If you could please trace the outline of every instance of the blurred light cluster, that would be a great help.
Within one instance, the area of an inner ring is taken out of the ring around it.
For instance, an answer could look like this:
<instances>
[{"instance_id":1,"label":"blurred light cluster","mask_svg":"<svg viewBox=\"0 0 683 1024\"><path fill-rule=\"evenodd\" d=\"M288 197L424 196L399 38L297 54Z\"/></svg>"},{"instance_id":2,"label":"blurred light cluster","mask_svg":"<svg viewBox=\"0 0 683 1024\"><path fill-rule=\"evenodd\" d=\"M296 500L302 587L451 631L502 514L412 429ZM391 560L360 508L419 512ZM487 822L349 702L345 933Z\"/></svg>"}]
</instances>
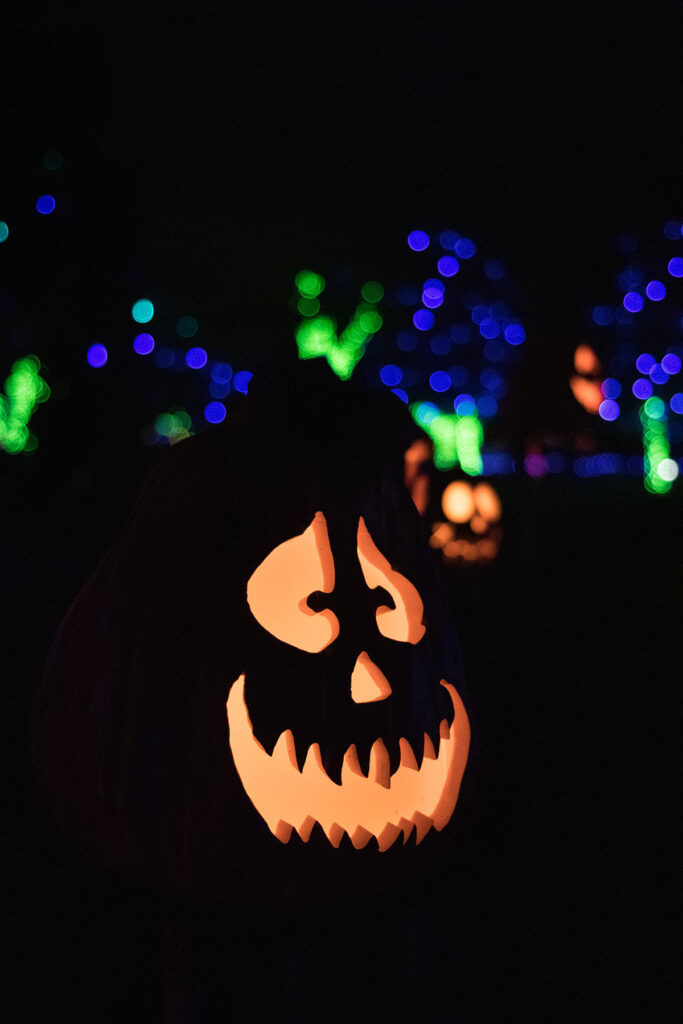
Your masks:
<instances>
[{"instance_id":1,"label":"blurred light cluster","mask_svg":"<svg viewBox=\"0 0 683 1024\"><path fill-rule=\"evenodd\" d=\"M39 441L28 427L29 421L37 405L47 400L50 395L50 388L40 375L41 362L34 354L18 359L13 365L10 374L5 383L5 393L0 395L0 448L11 454L34 451Z\"/></svg>"},{"instance_id":2,"label":"blurred light cluster","mask_svg":"<svg viewBox=\"0 0 683 1024\"><path fill-rule=\"evenodd\" d=\"M484 425L496 415L508 389L507 371L518 362L526 331L512 304L512 288L504 265L499 259L484 259L473 240L449 229L434 235L416 229L407 235L408 250L412 255L406 269L408 280L387 288L385 326L373 342L363 369L368 379L380 382L409 405L412 416L434 443L434 463L439 470L447 470L457 465L471 477L484 473ZM494 472L511 472L511 462L497 463Z\"/></svg>"},{"instance_id":3,"label":"blurred light cluster","mask_svg":"<svg viewBox=\"0 0 683 1024\"><path fill-rule=\"evenodd\" d=\"M628 434L640 434L643 454L641 464L646 490L658 494L667 493L678 475L678 462L670 456L673 448L680 449L683 439L683 381L681 374L683 350L683 244L680 221L668 220L656 240L643 244L634 233L623 233L618 246L628 260L615 277L616 296L611 302L594 305L589 317L595 346L580 345L575 354L576 375L569 381L575 397L590 412ZM593 354L593 365L588 365L586 351ZM582 470L581 475L596 475Z\"/></svg>"},{"instance_id":4,"label":"blurred light cluster","mask_svg":"<svg viewBox=\"0 0 683 1024\"><path fill-rule=\"evenodd\" d=\"M334 316L321 314L321 303L320 298L326 287L326 280L320 275L310 270L302 270L294 277L297 291L296 308L302 318L295 330L295 334L299 357L305 359L324 357L335 374L343 380L349 379L358 363L363 357L368 343L382 327L383 319L377 308L385 293L382 285L375 281L366 282L360 290L360 297L345 327L338 329L338 321Z\"/></svg>"}]
</instances>

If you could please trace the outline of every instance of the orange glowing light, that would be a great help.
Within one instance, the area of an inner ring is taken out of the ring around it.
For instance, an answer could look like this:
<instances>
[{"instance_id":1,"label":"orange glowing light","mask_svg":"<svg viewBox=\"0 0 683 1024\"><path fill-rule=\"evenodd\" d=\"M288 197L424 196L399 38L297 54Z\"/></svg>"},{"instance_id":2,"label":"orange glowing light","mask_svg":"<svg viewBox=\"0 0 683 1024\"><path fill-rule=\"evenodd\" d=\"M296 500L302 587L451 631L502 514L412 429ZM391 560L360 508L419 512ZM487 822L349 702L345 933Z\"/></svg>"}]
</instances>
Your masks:
<instances>
[{"instance_id":1,"label":"orange glowing light","mask_svg":"<svg viewBox=\"0 0 683 1024\"><path fill-rule=\"evenodd\" d=\"M366 584L371 590L381 586L388 591L395 605L394 610L384 605L378 608L376 614L377 625L381 634L389 639L417 644L424 636L425 627L422 621L423 615L423 603L417 590L411 582L392 568L388 561L375 545L362 517L360 517L357 535L357 553Z\"/></svg>"},{"instance_id":2,"label":"orange glowing light","mask_svg":"<svg viewBox=\"0 0 683 1024\"><path fill-rule=\"evenodd\" d=\"M445 515L451 522L460 523L465 523L471 518L475 511L474 496L470 484L464 481L452 481L445 489L442 495L442 508Z\"/></svg>"},{"instance_id":3,"label":"orange glowing light","mask_svg":"<svg viewBox=\"0 0 683 1024\"><path fill-rule=\"evenodd\" d=\"M569 383L575 398L589 413L597 413L604 396L602 394L600 384L596 381L577 376L572 376Z\"/></svg>"},{"instance_id":4,"label":"orange glowing light","mask_svg":"<svg viewBox=\"0 0 683 1024\"><path fill-rule=\"evenodd\" d=\"M501 502L496 492L491 485L485 482L481 482L474 487L473 494L474 505L479 513L487 523L492 523L496 522L501 518L502 510Z\"/></svg>"},{"instance_id":5,"label":"orange glowing light","mask_svg":"<svg viewBox=\"0 0 683 1024\"><path fill-rule=\"evenodd\" d=\"M334 564L325 518L322 512L318 512L307 529L301 534L286 541L274 548L253 573L247 584L247 601L252 613L261 626L278 639L309 653L318 653L335 640L339 633L339 621L329 608L315 613L306 602L313 592L332 593L335 580Z\"/></svg>"},{"instance_id":6,"label":"orange glowing light","mask_svg":"<svg viewBox=\"0 0 683 1024\"><path fill-rule=\"evenodd\" d=\"M594 350L588 344L581 344L575 349L574 360L574 366L577 373L590 376L597 376L601 374L601 364Z\"/></svg>"},{"instance_id":7,"label":"orange glowing light","mask_svg":"<svg viewBox=\"0 0 683 1024\"><path fill-rule=\"evenodd\" d=\"M319 744L311 743L299 771L295 740L291 730L283 731L269 756L254 735L245 697L245 676L241 675L231 687L226 705L229 728L229 740L236 768L249 798L274 835L283 843L288 843L294 829L304 842L308 841L314 825L319 822L331 844L338 848L345 831L356 849L364 847L374 835L380 851L387 850L402 833L404 844L414 828L418 844L432 827L439 831L448 823L455 807L468 754L470 732L467 714L454 686L442 680L453 704L454 718L450 727L444 718L440 725L438 754L426 733L420 766L408 740L400 738L400 766L391 775L389 756L383 741L378 738L371 748L368 775L362 774L355 746L351 745L344 756L340 784L331 780L323 767Z\"/></svg>"},{"instance_id":8,"label":"orange glowing light","mask_svg":"<svg viewBox=\"0 0 683 1024\"><path fill-rule=\"evenodd\" d=\"M421 515L425 513L429 502L429 487L430 483L428 469L429 464L432 458L432 447L426 439L417 439L409 446L404 455L404 482L418 511Z\"/></svg>"}]
</instances>

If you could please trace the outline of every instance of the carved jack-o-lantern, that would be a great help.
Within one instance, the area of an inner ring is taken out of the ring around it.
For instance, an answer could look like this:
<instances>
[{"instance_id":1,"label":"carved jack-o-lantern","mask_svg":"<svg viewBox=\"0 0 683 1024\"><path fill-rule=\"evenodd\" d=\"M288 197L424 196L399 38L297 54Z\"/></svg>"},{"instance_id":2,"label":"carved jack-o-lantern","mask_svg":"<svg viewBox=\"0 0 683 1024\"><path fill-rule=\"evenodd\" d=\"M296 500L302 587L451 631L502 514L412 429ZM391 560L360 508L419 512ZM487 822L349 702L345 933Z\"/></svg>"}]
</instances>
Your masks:
<instances>
[{"instance_id":1,"label":"carved jack-o-lantern","mask_svg":"<svg viewBox=\"0 0 683 1024\"><path fill-rule=\"evenodd\" d=\"M500 499L490 483L483 481L473 484L466 481L451 481L444 490L441 502L446 521L438 521L433 524L430 540L431 546L442 550L445 561L468 564L490 562L498 553L502 536L500 521L502 511Z\"/></svg>"},{"instance_id":2,"label":"carved jack-o-lantern","mask_svg":"<svg viewBox=\"0 0 683 1024\"><path fill-rule=\"evenodd\" d=\"M383 737L377 737L370 748L367 774L362 770L354 742L344 753L339 783L327 775L318 742L299 751L291 728L282 731L270 756L253 733L245 696L245 674L232 685L227 704L231 748L238 773L253 804L278 839L287 843L294 828L305 842L317 821L334 847L338 846L345 831L355 848L364 846L374 835L380 851L387 849L402 833L404 842L415 828L419 842L432 826L441 831L452 815L466 761L469 739L468 719L454 685L442 680L452 703L451 723L445 716L439 723L438 753L428 732L424 733L423 749L416 754L406 736L399 739L400 761L394 772ZM314 611L307 602L312 593L333 594L335 581L334 559L324 514L319 510L305 532L278 545L255 570L247 585L247 598L252 613L261 626L280 641L314 655L333 644L340 632L340 621L330 609ZM376 610L376 627L380 635L395 643L417 645L425 634L422 599L414 585L392 567L377 547L361 515L357 532L357 557L367 589L387 591L393 606L381 605ZM348 684L347 699L361 706L392 699L392 683L366 651L359 651Z\"/></svg>"},{"instance_id":3,"label":"carved jack-o-lantern","mask_svg":"<svg viewBox=\"0 0 683 1024\"><path fill-rule=\"evenodd\" d=\"M452 816L467 757L470 725L456 688L459 661L449 616L421 533L419 517L403 484L403 454L412 428L399 401L366 403L350 386L328 381L313 369L249 397L235 420L172 448L153 473L123 536L79 596L61 628L34 715L34 748L47 795L59 818L97 856L165 885L220 895L273 899L295 884L308 889L317 877L323 890L350 872L355 884L379 884L423 861L432 841L413 849L429 831L443 830Z\"/></svg>"}]
</instances>

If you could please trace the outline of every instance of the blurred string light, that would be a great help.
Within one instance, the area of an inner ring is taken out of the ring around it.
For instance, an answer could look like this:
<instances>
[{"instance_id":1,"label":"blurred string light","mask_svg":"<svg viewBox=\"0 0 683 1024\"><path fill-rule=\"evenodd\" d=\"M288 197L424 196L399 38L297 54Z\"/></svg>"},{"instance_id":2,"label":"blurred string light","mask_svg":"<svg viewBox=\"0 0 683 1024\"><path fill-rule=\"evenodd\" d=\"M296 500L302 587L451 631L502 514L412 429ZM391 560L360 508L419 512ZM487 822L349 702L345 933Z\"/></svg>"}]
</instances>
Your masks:
<instances>
[{"instance_id":1,"label":"blurred string light","mask_svg":"<svg viewBox=\"0 0 683 1024\"><path fill-rule=\"evenodd\" d=\"M620 240L620 250L628 255L628 261L615 277L617 300L592 307L590 320L596 331L595 346L603 355L604 374L600 361L591 346L581 344L575 354L576 375L569 381L575 396L590 413L597 413L603 421L628 433L640 433L643 457L638 460L646 489L653 494L666 494L678 476L679 465L670 453L683 442L683 402L679 401L683 347L683 288L679 282L683 275L682 238L680 221L668 220L658 241L646 248L635 234L623 235ZM596 475L600 462L575 462L575 471L584 476ZM630 472L634 462L631 458L625 471Z\"/></svg>"},{"instance_id":2,"label":"blurred string light","mask_svg":"<svg viewBox=\"0 0 683 1024\"><path fill-rule=\"evenodd\" d=\"M34 354L18 359L13 365L10 374L5 383L5 393L0 395L0 448L11 454L34 451L37 446L37 438L28 428L29 421L37 405L47 400L50 395L49 385L40 377L41 362Z\"/></svg>"},{"instance_id":3,"label":"blurred string light","mask_svg":"<svg viewBox=\"0 0 683 1024\"><path fill-rule=\"evenodd\" d=\"M375 281L366 282L361 289L361 300L356 306L346 326L339 332L336 319L328 315L320 315L320 296L326 288L326 280L320 275L310 270L302 270L295 276L295 284L298 294L296 308L303 318L294 331L300 360L324 357L333 371L341 380L348 380L363 357L368 343L382 327L383 319L377 308L385 293L382 285Z\"/></svg>"}]
</instances>

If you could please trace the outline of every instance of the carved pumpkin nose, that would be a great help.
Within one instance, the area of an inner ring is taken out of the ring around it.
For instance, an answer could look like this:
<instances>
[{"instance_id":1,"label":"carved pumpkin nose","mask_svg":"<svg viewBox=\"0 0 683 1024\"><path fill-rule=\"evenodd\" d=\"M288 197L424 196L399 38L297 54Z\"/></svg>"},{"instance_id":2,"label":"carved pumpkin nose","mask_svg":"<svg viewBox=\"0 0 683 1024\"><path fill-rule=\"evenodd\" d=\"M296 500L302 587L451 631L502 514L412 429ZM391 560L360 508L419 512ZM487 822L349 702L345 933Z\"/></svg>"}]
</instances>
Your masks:
<instances>
[{"instance_id":1,"label":"carved pumpkin nose","mask_svg":"<svg viewBox=\"0 0 683 1024\"><path fill-rule=\"evenodd\" d=\"M386 699L391 695L392 690L389 682L381 670L372 660L366 652L361 652L356 661L351 678L351 695L354 702L359 703L366 703L375 702Z\"/></svg>"}]
</instances>

